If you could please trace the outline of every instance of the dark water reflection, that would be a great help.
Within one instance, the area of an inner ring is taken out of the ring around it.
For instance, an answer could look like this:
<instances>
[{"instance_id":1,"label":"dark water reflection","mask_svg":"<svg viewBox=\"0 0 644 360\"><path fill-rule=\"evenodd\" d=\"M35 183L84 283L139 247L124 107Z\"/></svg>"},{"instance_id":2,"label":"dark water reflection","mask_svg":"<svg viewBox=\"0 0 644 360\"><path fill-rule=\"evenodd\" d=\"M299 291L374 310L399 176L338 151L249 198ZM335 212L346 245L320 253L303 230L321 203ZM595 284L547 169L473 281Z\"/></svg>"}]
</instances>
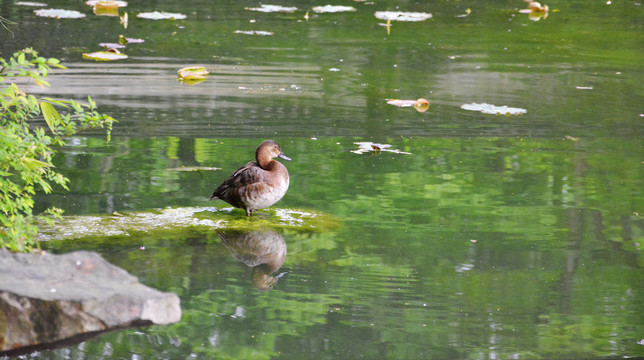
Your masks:
<instances>
[{"instance_id":1,"label":"dark water reflection","mask_svg":"<svg viewBox=\"0 0 644 360\"><path fill-rule=\"evenodd\" d=\"M343 225L339 230L310 234L293 233L235 234L195 234L136 240L110 238L44 244L51 251L94 250L139 277L144 284L180 294L184 316L179 324L109 333L75 347L29 355L32 359L166 358L421 359L600 358L644 355L643 168L641 5L633 3L572 1L549 6L561 10L536 23L517 14L524 1L397 2L355 3L355 13L314 15L302 22L304 10L294 14L256 14L243 9L257 4L249 1L220 3L192 2L188 5L172 1L129 4L130 15L152 8L188 13L188 20L173 22L133 21L125 32L115 19L92 17L77 21L38 20L28 10L0 0L0 10L19 24L11 38L0 32L2 55L30 43L48 56L63 57L70 69L51 76L52 89L28 88L41 95L82 98L88 94L120 122L109 145L93 132L71 140L55 158L56 166L71 179L70 191L38 197L37 209L58 205L69 214L97 214L179 206L207 206L209 191L241 163L251 160L259 139L274 138L295 161L288 164L292 188L276 206L313 209L341 218ZM80 54L121 33L147 41L127 48L129 60L116 63L81 62ZM373 16L374 10L395 9L432 12L435 18L423 23L394 23L390 37ZM525 116L505 117L465 111L459 106L472 101L527 108ZM213 70L207 81L190 87L177 81L176 69L199 62ZM281 250L256 271L237 260L265 254L247 249L265 242ZM354 154L358 141L386 143L411 155L388 153ZM424 113L385 104L388 98L412 99L428 98L432 106ZM217 166L222 172L183 172L167 170L184 166ZM259 38L233 34L248 29L275 31L275 36ZM271 291L259 291L256 286L286 273ZM309 2L293 1L295 7L310 9ZM85 7L55 1L50 6ZM457 19L470 7L472 14Z\"/></svg>"},{"instance_id":2,"label":"dark water reflection","mask_svg":"<svg viewBox=\"0 0 644 360\"><path fill-rule=\"evenodd\" d=\"M286 274L285 272L272 276L283 265L286 258L287 250L287 246L282 235L274 231L268 230L263 231L241 232L223 232L219 234L223 244L228 250L234 259L252 268L251 277L253 285L257 288L263 290L271 290L279 279Z\"/></svg>"}]
</instances>

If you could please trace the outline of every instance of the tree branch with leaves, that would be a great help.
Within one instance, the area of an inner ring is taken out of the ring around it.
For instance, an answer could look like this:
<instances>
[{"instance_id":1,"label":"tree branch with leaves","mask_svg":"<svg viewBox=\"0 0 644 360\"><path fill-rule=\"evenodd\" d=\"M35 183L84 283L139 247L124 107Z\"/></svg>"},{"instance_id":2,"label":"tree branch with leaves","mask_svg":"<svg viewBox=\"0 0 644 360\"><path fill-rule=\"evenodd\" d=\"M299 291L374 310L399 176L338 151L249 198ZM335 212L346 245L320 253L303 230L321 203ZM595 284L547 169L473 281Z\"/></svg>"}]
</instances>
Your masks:
<instances>
[{"instance_id":1,"label":"tree branch with leaves","mask_svg":"<svg viewBox=\"0 0 644 360\"><path fill-rule=\"evenodd\" d=\"M32 82L41 87L47 87L51 85L45 80L52 68L66 69L58 59L40 57L35 50L28 48L15 53L7 60L0 58L0 248L7 248L13 251L31 251L38 248L36 237L38 230L37 221L41 220L50 222L62 214L62 210L53 207L41 214L33 215L34 195L38 192L51 193L53 186L60 186L67 191L69 180L56 170L52 162L56 146L63 146L65 139L87 129L94 128L106 128L108 142L115 119L98 111L95 103L88 96L88 104L82 104L73 100L61 100L49 98L38 98L21 90L17 82L27 83ZM42 119L41 125L29 121Z\"/></svg>"}]
</instances>

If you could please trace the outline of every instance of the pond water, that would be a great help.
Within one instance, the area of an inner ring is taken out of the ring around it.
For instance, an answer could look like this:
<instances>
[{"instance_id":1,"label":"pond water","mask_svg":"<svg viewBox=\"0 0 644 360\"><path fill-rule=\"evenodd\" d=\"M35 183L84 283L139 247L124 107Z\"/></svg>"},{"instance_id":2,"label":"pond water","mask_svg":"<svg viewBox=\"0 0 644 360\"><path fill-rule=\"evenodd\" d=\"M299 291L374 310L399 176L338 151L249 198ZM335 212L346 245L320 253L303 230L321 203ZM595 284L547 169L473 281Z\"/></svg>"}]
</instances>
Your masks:
<instances>
[{"instance_id":1,"label":"pond water","mask_svg":"<svg viewBox=\"0 0 644 360\"><path fill-rule=\"evenodd\" d=\"M80 19L50 19L35 16L31 7L0 0L0 15L16 23L0 30L1 56L30 45L45 56L61 58L70 69L50 75L51 89L28 88L36 94L81 100L90 94L103 111L119 120L108 145L98 130L72 139L56 156L57 167L71 180L70 191L37 197L39 210L55 205L71 215L122 213L172 207L228 206L221 202L208 202L208 196L227 175L252 158L256 146L265 139L275 139L293 161L286 163L292 179L287 196L273 207L317 210L339 219L340 227L313 233L223 234L185 231L132 239L121 237L47 242L42 247L54 252L92 249L139 278L144 284L180 295L183 317L180 323L109 332L77 345L23 356L27 359L481 359L614 358L644 356L644 114L642 5L636 1L571 1L551 3L547 17L535 22L517 10L528 6L521 0L401 1L337 2L357 8L354 12L314 14L311 1L277 1L273 4L298 7L294 13L263 13L245 9L260 6L256 1L178 1L132 2L119 13L129 13L129 26L125 30L117 17L97 16L83 2L47 1L48 7L76 10L88 15ZM255 270L235 258L235 238L259 237L288 251L272 290L265 291ZM82 53L101 50L97 43L117 41L119 35L146 40L123 49L129 59L105 63L82 59ZM433 13L433 18L422 22L392 22L388 32L373 13L385 10ZM472 102L527 109L521 116L496 116L460 108ZM191 86L177 81L177 69L202 64L212 71L207 80ZM431 107L424 112L388 105L387 99L428 99ZM154 10L187 14L186 20L142 20L134 15ZM409 154L383 151L356 154L357 142L384 143ZM183 166L219 167L220 171L183 172L167 170ZM266 36L238 34L237 29L274 32ZM230 217L244 217L243 210L233 210Z\"/></svg>"}]
</instances>

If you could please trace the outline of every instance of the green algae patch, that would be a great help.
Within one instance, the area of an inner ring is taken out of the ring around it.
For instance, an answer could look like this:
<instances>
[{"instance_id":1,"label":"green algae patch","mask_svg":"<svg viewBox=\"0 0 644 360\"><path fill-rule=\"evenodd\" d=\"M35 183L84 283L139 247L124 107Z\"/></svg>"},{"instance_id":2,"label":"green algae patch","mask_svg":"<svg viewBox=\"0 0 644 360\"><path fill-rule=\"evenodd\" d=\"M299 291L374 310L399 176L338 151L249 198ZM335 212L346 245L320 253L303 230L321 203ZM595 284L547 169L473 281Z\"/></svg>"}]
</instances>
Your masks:
<instances>
[{"instance_id":1,"label":"green algae patch","mask_svg":"<svg viewBox=\"0 0 644 360\"><path fill-rule=\"evenodd\" d=\"M110 238L131 239L148 238L152 236L165 237L190 236L196 233L204 234L209 232L225 230L248 231L260 229L271 229L283 231L308 232L324 232L336 229L339 225L339 221L329 215L313 211L297 209L284 209L274 208L258 211L251 217L246 217L243 211L236 211L231 208L199 207L184 207L182 208L166 208L143 212L119 213L100 215L78 216L65 216L51 224L41 224L38 239L42 241L55 240L65 240L89 238Z\"/></svg>"},{"instance_id":2,"label":"green algae patch","mask_svg":"<svg viewBox=\"0 0 644 360\"><path fill-rule=\"evenodd\" d=\"M212 211L210 207L205 210L195 213L195 218L204 221L225 221L223 228L227 230L248 231L252 231L260 229L291 230L299 232L323 232L332 230L338 228L339 223L336 219L329 215L314 211L298 209L286 209L274 208L255 211L251 217L247 217L243 211L236 211L231 208L225 208L218 211Z\"/></svg>"}]
</instances>

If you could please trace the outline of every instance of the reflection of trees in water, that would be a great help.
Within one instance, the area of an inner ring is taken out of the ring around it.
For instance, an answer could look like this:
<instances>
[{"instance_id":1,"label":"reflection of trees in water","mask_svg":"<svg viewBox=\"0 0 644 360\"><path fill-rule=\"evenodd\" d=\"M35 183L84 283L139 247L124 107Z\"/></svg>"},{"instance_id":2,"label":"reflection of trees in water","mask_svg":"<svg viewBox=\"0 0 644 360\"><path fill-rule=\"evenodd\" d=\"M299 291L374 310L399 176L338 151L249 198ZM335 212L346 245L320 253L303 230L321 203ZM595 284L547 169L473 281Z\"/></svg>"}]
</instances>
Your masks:
<instances>
[{"instance_id":1,"label":"reflection of trees in water","mask_svg":"<svg viewBox=\"0 0 644 360\"><path fill-rule=\"evenodd\" d=\"M229 231L218 234L234 259L252 268L251 276L254 286L263 290L270 290L281 276L286 273L282 273L276 276L271 275L279 269L283 264L285 260L287 252L286 244L282 235L274 231L266 230L248 232Z\"/></svg>"}]
</instances>

